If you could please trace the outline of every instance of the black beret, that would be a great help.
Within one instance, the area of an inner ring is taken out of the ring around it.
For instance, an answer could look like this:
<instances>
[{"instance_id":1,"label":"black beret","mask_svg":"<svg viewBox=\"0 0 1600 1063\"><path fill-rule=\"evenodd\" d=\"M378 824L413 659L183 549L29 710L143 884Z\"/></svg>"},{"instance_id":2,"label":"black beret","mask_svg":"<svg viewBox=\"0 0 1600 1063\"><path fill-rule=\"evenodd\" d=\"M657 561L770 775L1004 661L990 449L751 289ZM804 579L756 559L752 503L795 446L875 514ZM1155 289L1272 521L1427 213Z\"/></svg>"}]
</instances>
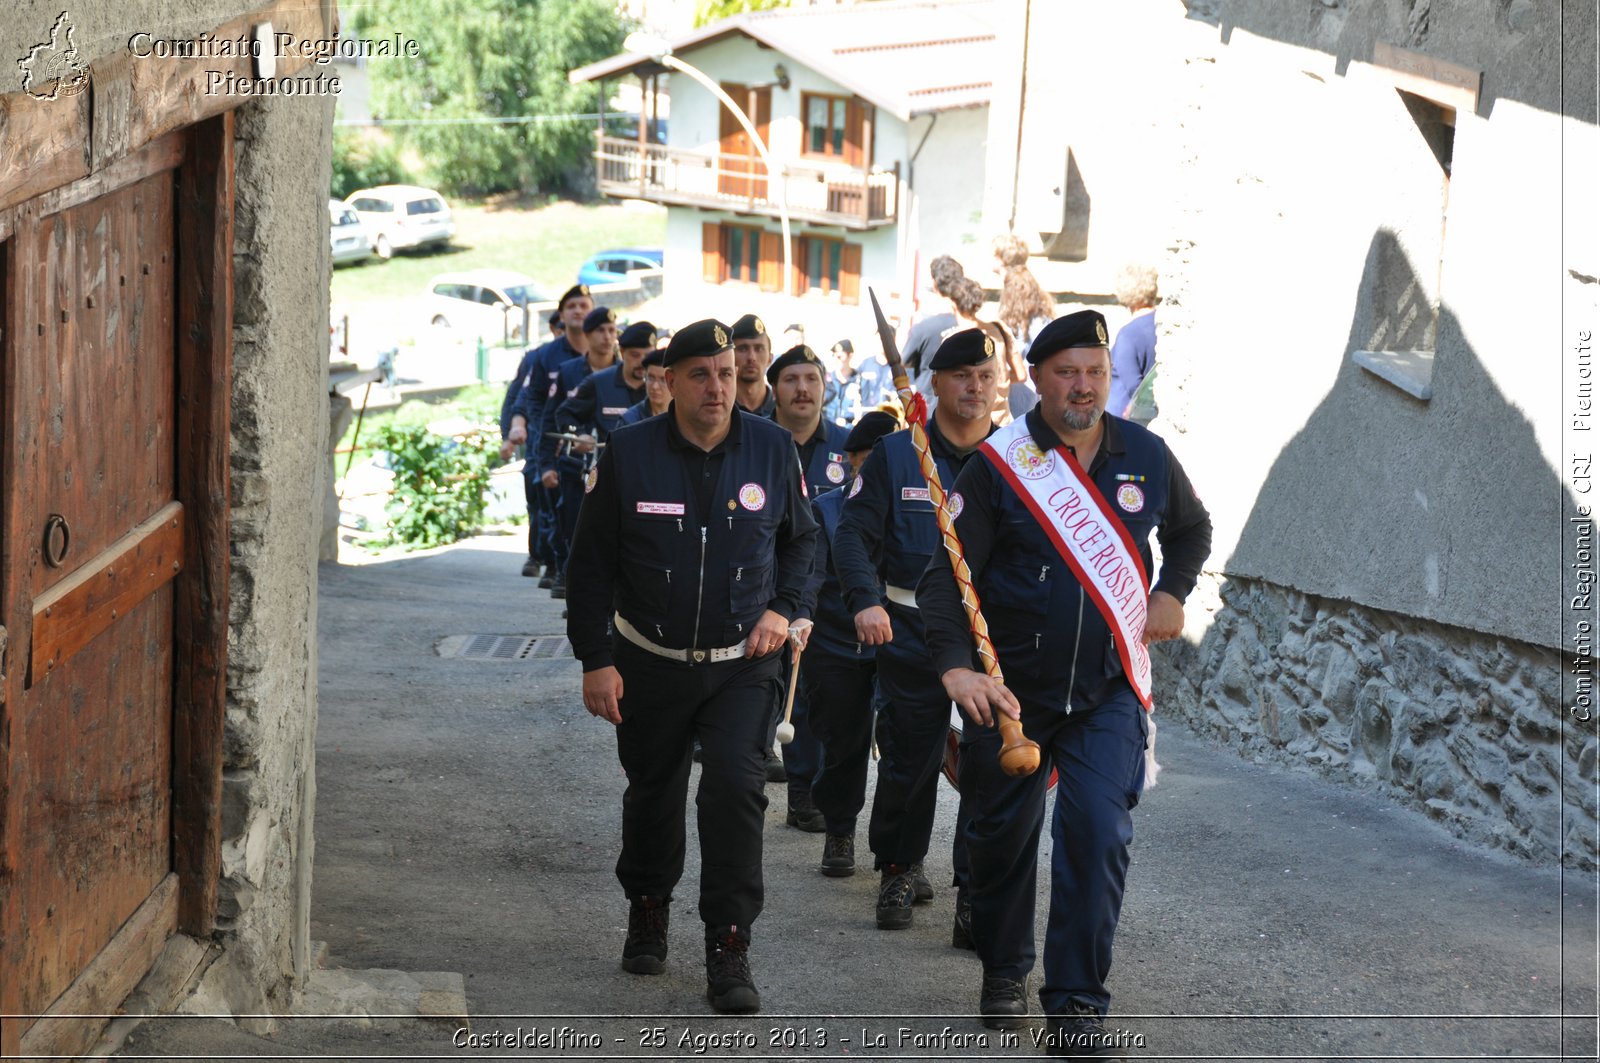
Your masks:
<instances>
[{"instance_id":1,"label":"black beret","mask_svg":"<svg viewBox=\"0 0 1600 1063\"><path fill-rule=\"evenodd\" d=\"M561 328L562 324L561 314L558 310L552 312L548 320L549 326L553 329Z\"/></svg>"},{"instance_id":2,"label":"black beret","mask_svg":"<svg viewBox=\"0 0 1600 1063\"><path fill-rule=\"evenodd\" d=\"M728 328L716 319L705 319L683 327L674 334L666 349L662 364L669 368L682 359L703 356L713 356L732 349L732 345Z\"/></svg>"},{"instance_id":3,"label":"black beret","mask_svg":"<svg viewBox=\"0 0 1600 1063\"><path fill-rule=\"evenodd\" d=\"M1103 315L1093 310L1082 310L1056 319L1048 324L1034 339L1026 355L1026 360L1031 364L1037 364L1061 350L1073 348L1107 347L1109 342Z\"/></svg>"},{"instance_id":4,"label":"black beret","mask_svg":"<svg viewBox=\"0 0 1600 1063\"><path fill-rule=\"evenodd\" d=\"M735 321L730 332L734 341L752 339L767 335L767 329L761 318L753 314L746 314Z\"/></svg>"},{"instance_id":5,"label":"black beret","mask_svg":"<svg viewBox=\"0 0 1600 1063\"><path fill-rule=\"evenodd\" d=\"M641 348L655 348L657 337L655 328L648 320L630 324L621 334L619 341L619 347L628 349Z\"/></svg>"},{"instance_id":6,"label":"black beret","mask_svg":"<svg viewBox=\"0 0 1600 1063\"><path fill-rule=\"evenodd\" d=\"M584 284L577 284L564 293L558 301L558 309L564 309L566 302L572 299L580 297L590 297L591 294L588 286Z\"/></svg>"},{"instance_id":7,"label":"black beret","mask_svg":"<svg viewBox=\"0 0 1600 1063\"><path fill-rule=\"evenodd\" d=\"M606 324L616 324L616 313L608 307L601 306L594 309L585 317L582 328L585 333L591 332Z\"/></svg>"},{"instance_id":8,"label":"black beret","mask_svg":"<svg viewBox=\"0 0 1600 1063\"><path fill-rule=\"evenodd\" d=\"M943 370L981 364L995 355L994 340L982 329L972 328L956 332L943 341L929 363L928 368L932 370Z\"/></svg>"},{"instance_id":9,"label":"black beret","mask_svg":"<svg viewBox=\"0 0 1600 1063\"><path fill-rule=\"evenodd\" d=\"M827 370L821 360L808 346L802 344L791 348L773 361L765 374L769 384L775 385L782 370L794 365L805 364L815 366L820 376L826 378Z\"/></svg>"},{"instance_id":10,"label":"black beret","mask_svg":"<svg viewBox=\"0 0 1600 1063\"><path fill-rule=\"evenodd\" d=\"M848 355L854 355L854 350L853 343L849 338L839 340L835 345L833 349Z\"/></svg>"},{"instance_id":11,"label":"black beret","mask_svg":"<svg viewBox=\"0 0 1600 1063\"><path fill-rule=\"evenodd\" d=\"M642 368L648 368L654 366L663 366L664 362L665 348L655 348L646 354L641 363Z\"/></svg>"},{"instance_id":12,"label":"black beret","mask_svg":"<svg viewBox=\"0 0 1600 1063\"><path fill-rule=\"evenodd\" d=\"M850 431L843 445L845 452L855 452L870 449L881 438L898 430L900 426L898 422L892 415L880 410L870 410L863 414Z\"/></svg>"}]
</instances>

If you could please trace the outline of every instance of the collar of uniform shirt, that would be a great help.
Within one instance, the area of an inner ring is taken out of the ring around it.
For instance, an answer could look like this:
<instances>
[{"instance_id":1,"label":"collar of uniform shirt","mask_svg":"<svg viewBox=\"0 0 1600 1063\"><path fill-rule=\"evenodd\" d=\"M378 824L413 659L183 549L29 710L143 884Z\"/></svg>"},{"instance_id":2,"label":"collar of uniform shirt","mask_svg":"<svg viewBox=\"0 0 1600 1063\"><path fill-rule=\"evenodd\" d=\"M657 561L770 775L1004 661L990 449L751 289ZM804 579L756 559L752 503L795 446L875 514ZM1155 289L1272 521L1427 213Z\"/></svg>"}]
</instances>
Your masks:
<instances>
[{"instance_id":1,"label":"collar of uniform shirt","mask_svg":"<svg viewBox=\"0 0 1600 1063\"><path fill-rule=\"evenodd\" d=\"M943 456L963 461L977 450L977 446L964 449L958 448L943 434L935 417L931 415L927 418L926 429L932 449ZM989 436L999 427L991 422Z\"/></svg>"},{"instance_id":2,"label":"collar of uniform shirt","mask_svg":"<svg viewBox=\"0 0 1600 1063\"><path fill-rule=\"evenodd\" d=\"M667 425L669 445L679 450L685 450L703 454L722 454L728 447L739 445L741 434L741 411L735 407L731 420L729 430L722 440L709 451L702 450L699 446L688 440L682 433L677 423L673 407L669 404Z\"/></svg>"},{"instance_id":3,"label":"collar of uniform shirt","mask_svg":"<svg viewBox=\"0 0 1600 1063\"><path fill-rule=\"evenodd\" d=\"M1045 421L1037 405L1024 416L1030 433L1043 451L1047 451L1062 445L1060 438ZM1102 421L1104 428L1102 439L1096 454L1095 464L1099 464L1102 456L1125 454L1125 447L1121 438L1120 426L1115 418L1102 414ZM1093 472L1087 468L1084 472Z\"/></svg>"}]
</instances>

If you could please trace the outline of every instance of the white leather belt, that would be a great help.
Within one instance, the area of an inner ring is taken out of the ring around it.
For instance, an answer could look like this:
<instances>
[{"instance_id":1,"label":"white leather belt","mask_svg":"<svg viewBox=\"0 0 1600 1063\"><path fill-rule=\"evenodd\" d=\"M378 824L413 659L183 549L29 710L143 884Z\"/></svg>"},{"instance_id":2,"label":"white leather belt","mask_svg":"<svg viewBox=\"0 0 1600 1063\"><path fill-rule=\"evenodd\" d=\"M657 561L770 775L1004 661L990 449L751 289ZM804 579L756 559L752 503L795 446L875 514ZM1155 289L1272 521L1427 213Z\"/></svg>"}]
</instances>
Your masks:
<instances>
[{"instance_id":1,"label":"white leather belt","mask_svg":"<svg viewBox=\"0 0 1600 1063\"><path fill-rule=\"evenodd\" d=\"M907 608L918 609L914 590L898 587L891 585L886 585L886 596L890 601Z\"/></svg>"},{"instance_id":2,"label":"white leather belt","mask_svg":"<svg viewBox=\"0 0 1600 1063\"><path fill-rule=\"evenodd\" d=\"M628 641L652 654L676 661L695 663L713 662L718 663L743 657L745 652L744 643L724 648L706 650L696 649L673 649L662 646L648 639L618 613L613 618L615 629Z\"/></svg>"}]
</instances>

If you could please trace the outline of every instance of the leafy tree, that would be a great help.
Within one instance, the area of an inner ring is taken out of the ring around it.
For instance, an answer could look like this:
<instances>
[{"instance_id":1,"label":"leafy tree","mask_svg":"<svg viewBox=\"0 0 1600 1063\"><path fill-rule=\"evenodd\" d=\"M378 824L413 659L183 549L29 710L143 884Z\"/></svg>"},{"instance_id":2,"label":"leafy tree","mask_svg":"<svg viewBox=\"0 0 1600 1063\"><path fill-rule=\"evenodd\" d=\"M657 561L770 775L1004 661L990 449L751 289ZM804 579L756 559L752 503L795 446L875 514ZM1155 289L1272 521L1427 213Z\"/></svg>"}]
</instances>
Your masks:
<instances>
[{"instance_id":1,"label":"leafy tree","mask_svg":"<svg viewBox=\"0 0 1600 1063\"><path fill-rule=\"evenodd\" d=\"M608 0L448 0L376 0L354 8L356 35L375 38L396 34L419 41L418 58L378 59L370 63L372 110L379 119L457 120L391 128L424 162L427 179L448 191L468 194L509 190L532 191L561 184L572 171L587 164L593 145L591 120L573 119L496 123L484 120L593 113L599 104L595 84L571 85L567 71L619 52L627 29Z\"/></svg>"},{"instance_id":2,"label":"leafy tree","mask_svg":"<svg viewBox=\"0 0 1600 1063\"><path fill-rule=\"evenodd\" d=\"M354 130L348 127L339 127L334 130L331 196L340 200L357 190L385 184L406 183L406 173L391 142L379 132Z\"/></svg>"},{"instance_id":3,"label":"leafy tree","mask_svg":"<svg viewBox=\"0 0 1600 1063\"><path fill-rule=\"evenodd\" d=\"M746 12L770 10L789 6L790 0L698 0L695 17L695 26L700 26Z\"/></svg>"}]
</instances>

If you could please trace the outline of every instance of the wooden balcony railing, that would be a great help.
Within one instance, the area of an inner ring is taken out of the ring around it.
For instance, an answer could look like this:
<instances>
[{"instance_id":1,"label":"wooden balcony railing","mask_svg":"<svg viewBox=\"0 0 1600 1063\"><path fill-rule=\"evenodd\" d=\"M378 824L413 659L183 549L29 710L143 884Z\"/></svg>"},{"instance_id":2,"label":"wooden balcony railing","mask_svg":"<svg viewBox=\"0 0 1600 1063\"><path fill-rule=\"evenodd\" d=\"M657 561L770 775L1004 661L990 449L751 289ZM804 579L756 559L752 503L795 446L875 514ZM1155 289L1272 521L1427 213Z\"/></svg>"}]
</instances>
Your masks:
<instances>
[{"instance_id":1,"label":"wooden balcony railing","mask_svg":"<svg viewBox=\"0 0 1600 1063\"><path fill-rule=\"evenodd\" d=\"M665 204L704 207L775 217L779 216L778 189L770 187L767 169L759 157L688 151L616 137L599 136L596 153L598 189L608 196L642 199ZM897 218L899 165L890 170L870 171L854 168L784 167L788 211L792 219L862 230L893 224Z\"/></svg>"}]
</instances>

